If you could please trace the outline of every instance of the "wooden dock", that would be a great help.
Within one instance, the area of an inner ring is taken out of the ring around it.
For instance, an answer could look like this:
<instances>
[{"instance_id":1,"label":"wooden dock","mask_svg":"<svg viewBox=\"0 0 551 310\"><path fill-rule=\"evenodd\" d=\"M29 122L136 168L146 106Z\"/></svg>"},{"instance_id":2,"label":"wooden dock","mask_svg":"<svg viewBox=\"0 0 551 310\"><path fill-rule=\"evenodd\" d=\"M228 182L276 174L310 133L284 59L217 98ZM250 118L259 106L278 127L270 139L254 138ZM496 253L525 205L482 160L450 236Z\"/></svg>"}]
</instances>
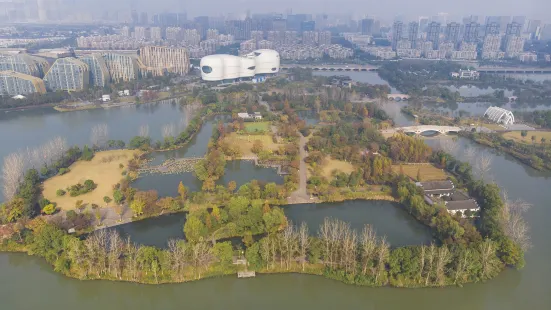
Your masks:
<instances>
[{"instance_id":1,"label":"wooden dock","mask_svg":"<svg viewBox=\"0 0 551 310\"><path fill-rule=\"evenodd\" d=\"M239 271L238 274L238 278L246 278L255 277L255 271Z\"/></svg>"}]
</instances>

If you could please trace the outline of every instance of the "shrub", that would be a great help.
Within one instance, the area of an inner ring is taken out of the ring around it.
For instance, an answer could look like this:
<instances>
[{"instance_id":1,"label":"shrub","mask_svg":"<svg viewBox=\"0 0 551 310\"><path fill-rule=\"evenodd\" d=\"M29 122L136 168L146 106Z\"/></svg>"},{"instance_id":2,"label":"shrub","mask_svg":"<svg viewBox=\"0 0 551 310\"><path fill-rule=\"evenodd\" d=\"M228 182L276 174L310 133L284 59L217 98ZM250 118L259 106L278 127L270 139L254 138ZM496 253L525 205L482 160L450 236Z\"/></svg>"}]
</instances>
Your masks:
<instances>
[{"instance_id":1,"label":"shrub","mask_svg":"<svg viewBox=\"0 0 551 310\"><path fill-rule=\"evenodd\" d=\"M56 195L59 196L64 196L66 193L67 192L62 189L58 189L56 192Z\"/></svg>"},{"instance_id":2,"label":"shrub","mask_svg":"<svg viewBox=\"0 0 551 310\"><path fill-rule=\"evenodd\" d=\"M94 182L94 181L89 179L84 182L84 187L89 191L90 191L96 188L97 186Z\"/></svg>"},{"instance_id":3,"label":"shrub","mask_svg":"<svg viewBox=\"0 0 551 310\"><path fill-rule=\"evenodd\" d=\"M58 175L63 175L71 171L70 170L69 168L60 168L58 172Z\"/></svg>"},{"instance_id":4,"label":"shrub","mask_svg":"<svg viewBox=\"0 0 551 310\"><path fill-rule=\"evenodd\" d=\"M51 214L55 213L56 209L55 205L53 204L47 204L42 210L43 213L47 215L51 215Z\"/></svg>"},{"instance_id":5,"label":"shrub","mask_svg":"<svg viewBox=\"0 0 551 310\"><path fill-rule=\"evenodd\" d=\"M69 187L67 189L71 197L75 197L80 195L85 194L95 189L98 186L91 180L85 180L84 185L82 184L76 184Z\"/></svg>"}]
</instances>

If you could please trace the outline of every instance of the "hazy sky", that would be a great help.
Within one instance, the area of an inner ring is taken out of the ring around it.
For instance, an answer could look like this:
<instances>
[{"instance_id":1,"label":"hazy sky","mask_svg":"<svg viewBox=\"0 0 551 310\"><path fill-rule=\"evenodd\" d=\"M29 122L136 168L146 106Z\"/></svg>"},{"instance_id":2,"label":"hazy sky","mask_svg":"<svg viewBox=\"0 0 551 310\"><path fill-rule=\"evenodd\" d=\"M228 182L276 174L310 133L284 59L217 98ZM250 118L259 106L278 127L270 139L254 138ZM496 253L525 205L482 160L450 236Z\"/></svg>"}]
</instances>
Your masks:
<instances>
[{"instance_id":1,"label":"hazy sky","mask_svg":"<svg viewBox=\"0 0 551 310\"><path fill-rule=\"evenodd\" d=\"M453 16L476 15L523 15L542 19L551 20L551 1L547 0L420 0L305 0L191 0L187 1L175 0L134 0L139 8L158 11L163 10L171 11L185 9L189 16L202 15L215 15L227 13L241 13L249 9L253 12L284 11L288 8L292 8L294 13L306 12L319 13L345 13L357 15L367 14L387 18L391 18L396 15L401 14L408 16L429 15L435 15L439 12L446 12ZM112 0L116 2L126 2L131 0ZM83 0L98 2L93 0Z\"/></svg>"}]
</instances>

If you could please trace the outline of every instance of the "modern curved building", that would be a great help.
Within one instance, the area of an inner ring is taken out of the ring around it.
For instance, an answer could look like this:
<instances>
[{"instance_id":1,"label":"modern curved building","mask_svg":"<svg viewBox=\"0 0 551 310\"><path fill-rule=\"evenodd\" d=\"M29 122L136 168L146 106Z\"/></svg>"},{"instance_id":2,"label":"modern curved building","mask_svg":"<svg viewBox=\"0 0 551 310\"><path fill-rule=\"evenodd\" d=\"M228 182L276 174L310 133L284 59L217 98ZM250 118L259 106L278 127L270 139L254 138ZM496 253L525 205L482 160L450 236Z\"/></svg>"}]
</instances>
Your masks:
<instances>
[{"instance_id":1,"label":"modern curved building","mask_svg":"<svg viewBox=\"0 0 551 310\"><path fill-rule=\"evenodd\" d=\"M511 111L498 107L492 106L488 108L484 114L484 116L497 123L501 123L505 125L510 125L514 124L515 121L513 113Z\"/></svg>"},{"instance_id":2,"label":"modern curved building","mask_svg":"<svg viewBox=\"0 0 551 310\"><path fill-rule=\"evenodd\" d=\"M200 62L201 75L203 80L208 81L222 81L233 82L239 79L251 79L257 76L264 76L278 73L280 69L280 57L278 52L273 50L262 49L243 56L225 55L227 54L210 55L202 58Z\"/></svg>"}]
</instances>

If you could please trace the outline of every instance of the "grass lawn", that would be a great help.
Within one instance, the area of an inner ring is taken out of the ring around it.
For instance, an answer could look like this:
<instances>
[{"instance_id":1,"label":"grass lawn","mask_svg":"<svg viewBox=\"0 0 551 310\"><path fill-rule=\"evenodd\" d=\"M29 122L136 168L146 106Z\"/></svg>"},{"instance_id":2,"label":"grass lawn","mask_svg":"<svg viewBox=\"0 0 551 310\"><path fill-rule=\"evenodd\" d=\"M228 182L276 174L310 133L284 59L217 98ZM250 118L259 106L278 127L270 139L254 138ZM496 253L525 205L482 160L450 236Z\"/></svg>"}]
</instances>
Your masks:
<instances>
[{"instance_id":1,"label":"grass lawn","mask_svg":"<svg viewBox=\"0 0 551 310\"><path fill-rule=\"evenodd\" d=\"M516 142L520 142L528 144L532 144L532 136L533 136L537 137L536 138L533 144L541 146L541 139L542 137L546 139L546 144L550 144L551 142L551 131L527 131L527 136L522 138L521 131L510 131L512 132L507 132L503 134L503 137L507 139L512 139L516 141Z\"/></svg>"},{"instance_id":2,"label":"grass lawn","mask_svg":"<svg viewBox=\"0 0 551 310\"><path fill-rule=\"evenodd\" d=\"M269 132L270 130L270 122L246 122L245 125L245 131L253 133L256 132Z\"/></svg>"},{"instance_id":3,"label":"grass lawn","mask_svg":"<svg viewBox=\"0 0 551 310\"><path fill-rule=\"evenodd\" d=\"M267 134L261 135L249 135L245 134L241 135L234 132L228 135L224 140L231 145L239 145L242 155L247 157L256 155L251 151L254 141L258 140L262 141L264 149L272 150L273 151L278 149L282 144L277 144L272 141L272 136Z\"/></svg>"},{"instance_id":4,"label":"grass lawn","mask_svg":"<svg viewBox=\"0 0 551 310\"><path fill-rule=\"evenodd\" d=\"M444 171L429 164L424 165L402 165L402 169L406 175L415 180L417 180L417 173L420 168L421 177L422 181L429 181L446 180L447 177ZM392 168L393 172L400 173L400 165L393 165Z\"/></svg>"},{"instance_id":5,"label":"grass lawn","mask_svg":"<svg viewBox=\"0 0 551 310\"><path fill-rule=\"evenodd\" d=\"M82 200L87 204L96 204L100 206L105 206L103 199L104 196L108 196L112 199L112 187L121 180L123 169L118 167L121 163L126 167L129 160L133 158L134 153L139 152L132 150L114 150L112 151L97 152L91 161L79 161L70 166L70 172L64 175L56 176L45 181L43 194L46 199L57 203L57 207L66 210L74 209L76 200ZM69 193L59 197L56 194L56 190L61 189L66 190L67 187L79 183L83 184L86 179L91 179L97 184L97 188L88 193L74 197L70 197Z\"/></svg>"},{"instance_id":6,"label":"grass lawn","mask_svg":"<svg viewBox=\"0 0 551 310\"><path fill-rule=\"evenodd\" d=\"M483 123L485 124L481 124L481 127L483 127L487 128L491 130L498 131L504 131L507 129L497 124L489 124Z\"/></svg>"},{"instance_id":7,"label":"grass lawn","mask_svg":"<svg viewBox=\"0 0 551 310\"><path fill-rule=\"evenodd\" d=\"M328 179L328 180L332 180L332 172L335 170L349 174L357 169L350 163L344 161L332 159L330 158L326 158L323 163L322 171L322 175Z\"/></svg>"}]
</instances>

